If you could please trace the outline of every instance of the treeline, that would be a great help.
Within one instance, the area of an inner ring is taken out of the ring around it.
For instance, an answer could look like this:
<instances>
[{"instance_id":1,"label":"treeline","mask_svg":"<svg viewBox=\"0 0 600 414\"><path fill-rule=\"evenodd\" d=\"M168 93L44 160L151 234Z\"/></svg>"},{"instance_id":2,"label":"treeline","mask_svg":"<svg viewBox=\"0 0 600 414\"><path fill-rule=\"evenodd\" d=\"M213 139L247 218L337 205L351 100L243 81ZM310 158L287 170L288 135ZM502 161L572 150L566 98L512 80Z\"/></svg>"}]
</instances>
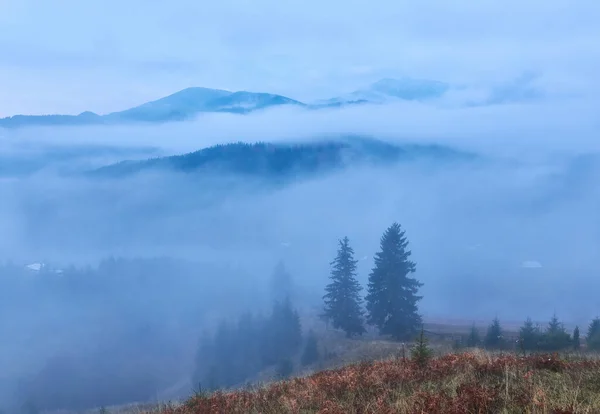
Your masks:
<instances>
[{"instance_id":1,"label":"treeline","mask_svg":"<svg viewBox=\"0 0 600 414\"><path fill-rule=\"evenodd\" d=\"M205 332L200 339L194 372L192 378L194 385L200 390L209 391L242 385L265 369L272 369L279 378L288 377L299 365L306 366L319 360L319 354L316 335L310 330L304 335L299 314L292 304L297 295L293 279L281 261L276 266L271 276L269 290L273 303L268 312L260 313L245 312L236 320L222 320L213 332Z\"/></svg>"},{"instance_id":2,"label":"treeline","mask_svg":"<svg viewBox=\"0 0 600 414\"><path fill-rule=\"evenodd\" d=\"M306 144L276 144L262 142L251 144L241 142L217 145L186 154L133 162L121 163L101 168L94 174L118 176L137 172L149 168L163 167L183 172L205 171L227 173L277 179L286 178L293 178L296 174L304 175L333 170L342 166L346 152L351 148L347 142L325 141Z\"/></svg>"},{"instance_id":3,"label":"treeline","mask_svg":"<svg viewBox=\"0 0 600 414\"><path fill-rule=\"evenodd\" d=\"M365 326L368 324L376 327L382 335L387 335L394 339L413 340L419 328L422 328L422 319L418 312L418 302L423 298L417 294L422 283L410 276L416 269L416 264L409 259L411 254L405 232L398 223L394 223L384 233L380 241L380 250L375 254L374 265L369 275L367 293L363 299L360 294L362 288L356 278L356 261L348 237L340 240L337 255L331 263L330 283L325 287L323 319L332 323L334 328L344 331L349 338L366 332ZM516 347L524 351L532 351L549 352L581 348L580 330L577 326L570 334L554 314L546 327L535 325L529 317L520 329L517 338L513 341L506 336L498 318L494 319L482 338L477 328L473 326L469 335L458 345L462 346L477 347L481 346L490 349L507 349ZM596 318L589 325L585 339L586 349L600 351L600 318Z\"/></svg>"},{"instance_id":4,"label":"treeline","mask_svg":"<svg viewBox=\"0 0 600 414\"><path fill-rule=\"evenodd\" d=\"M582 350L582 339L585 339L585 349L592 351L600 351L600 318L596 318L589 324L585 337L581 337L580 329L577 325L571 334L554 314L545 327L533 323L531 319L527 318L513 341L508 338L498 318L494 319L487 329L483 338L474 324L464 344L469 347L481 347L500 350L507 349L514 349L526 352L550 352L565 351L571 349L577 351Z\"/></svg>"},{"instance_id":5,"label":"treeline","mask_svg":"<svg viewBox=\"0 0 600 414\"><path fill-rule=\"evenodd\" d=\"M227 388L241 385L262 371L269 368L275 369L278 377L285 378L293 372L297 364L308 365L319 359L315 334L311 332L304 338L298 312L293 308L290 298L281 301L276 300L271 311L267 316L245 313L236 322L222 321L213 335L207 334L202 337L197 355L196 370L193 376L194 384L201 390L211 391L221 388ZM304 351L299 361L295 360L304 343Z\"/></svg>"}]
</instances>

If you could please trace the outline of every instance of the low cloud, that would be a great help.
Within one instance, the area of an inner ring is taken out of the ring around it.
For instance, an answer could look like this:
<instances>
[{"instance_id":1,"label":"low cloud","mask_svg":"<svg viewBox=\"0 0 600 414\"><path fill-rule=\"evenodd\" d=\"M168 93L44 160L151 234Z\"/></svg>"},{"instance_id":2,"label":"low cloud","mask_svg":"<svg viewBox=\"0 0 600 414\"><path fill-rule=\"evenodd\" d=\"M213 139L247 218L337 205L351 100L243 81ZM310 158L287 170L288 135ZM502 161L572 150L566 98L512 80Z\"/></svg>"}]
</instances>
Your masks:
<instances>
[{"instance_id":1,"label":"low cloud","mask_svg":"<svg viewBox=\"0 0 600 414\"><path fill-rule=\"evenodd\" d=\"M75 303L67 300L51 311L61 330L54 343L41 341L26 356L20 347L4 346L0 351L15 377L33 373L58 351L76 349L93 356L102 335L88 328L98 321L126 332L151 320L165 329L153 341L170 339L172 353L148 367L174 382L180 381L190 365L199 332L204 323L223 311L203 296L202 303L213 307L197 311L197 292L218 292L225 280L238 289L230 302L261 308L267 303L266 296L239 288L241 281L260 291L276 261L283 260L307 298L306 306L318 304L338 239L348 235L357 255L360 282L365 283L382 231L395 220L405 227L417 266L417 277L424 282L422 310L426 318L480 319L498 316L506 320L543 319L556 311L563 320L582 323L597 313L597 302L589 292L596 291L600 241L596 208L600 201L600 192L595 184L600 177L594 100L584 99L563 100L466 108L443 108L414 103L383 106L360 106L328 111L271 110L246 116L204 115L191 122L158 125L4 130L1 142L7 158L35 154L41 167L18 174L5 174L0 181L0 260L11 260L19 267L42 263L55 268L96 266L100 259L112 256L151 258L166 256L216 266L210 270L180 270L186 278L173 279L170 296L179 287L187 293L172 297L177 306L133 304L118 311L127 313L126 323L116 324L113 313L97 304L85 305L86 312L76 318L70 314ZM184 153L220 143L265 141L285 143L304 142L351 133L365 135L400 145L408 143L433 143L480 154L476 161L444 163L414 161L391 166L349 166L337 172L277 187L246 177L225 177L215 174L150 171L117 179L88 178L80 172L125 159ZM14 296L2 306L14 306L9 329L13 338L23 341L47 320L16 304ZM139 295L159 298L168 285L153 285L150 281L137 287ZM122 352L138 343L123 335ZM117 281L107 297L119 296ZM63 169L72 162L76 168Z\"/></svg>"}]
</instances>

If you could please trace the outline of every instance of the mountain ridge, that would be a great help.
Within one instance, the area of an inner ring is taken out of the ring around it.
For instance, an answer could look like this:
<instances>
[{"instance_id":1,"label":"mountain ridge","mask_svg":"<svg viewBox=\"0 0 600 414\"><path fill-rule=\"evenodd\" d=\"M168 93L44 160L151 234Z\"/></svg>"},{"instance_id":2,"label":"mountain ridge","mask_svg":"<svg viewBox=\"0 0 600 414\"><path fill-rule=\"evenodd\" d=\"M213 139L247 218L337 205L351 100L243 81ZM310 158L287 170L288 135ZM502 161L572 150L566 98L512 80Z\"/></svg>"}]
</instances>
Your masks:
<instances>
[{"instance_id":1,"label":"mountain ridge","mask_svg":"<svg viewBox=\"0 0 600 414\"><path fill-rule=\"evenodd\" d=\"M59 114L43 115L16 115L0 119L0 127L9 128L16 128L30 126L92 125L97 124L116 124L142 122L158 123L190 119L202 113L225 112L243 114L270 107L286 105L307 106L303 103L281 95L267 93L240 91L234 92L198 87L191 87L179 91L165 97L127 109L102 115L87 110L77 115L63 115Z\"/></svg>"},{"instance_id":2,"label":"mountain ridge","mask_svg":"<svg viewBox=\"0 0 600 414\"><path fill-rule=\"evenodd\" d=\"M102 115L87 111L74 115L53 114L49 115L17 115L0 118L0 128L18 128L32 126L66 126L135 123L159 123L188 120L205 113L220 113L245 114L274 107L291 106L314 110L369 104L383 104L391 102L406 101L431 102L445 98L450 91L464 91L465 87L435 80L404 77L398 79L384 78L369 85L369 86L341 96L309 103L305 103L282 95L264 92L232 91L199 87L189 87L166 96L131 108ZM521 101L532 101L543 96L535 86L537 74L525 73L513 81L495 86L489 92L489 96L481 101L466 102L465 106L493 105Z\"/></svg>"},{"instance_id":3,"label":"mountain ridge","mask_svg":"<svg viewBox=\"0 0 600 414\"><path fill-rule=\"evenodd\" d=\"M432 160L441 165L445 162L474 160L476 155L449 147L431 144L408 144L398 145L368 137L354 136L338 138L316 140L306 143L271 143L267 142L245 143L241 142L216 145L185 154L152 158L143 160L126 160L90 171L89 175L100 178L120 178L144 172L157 170L191 174L216 174L220 176L239 176L272 179L283 181L338 171L347 167L362 166L383 166L401 162Z\"/></svg>"},{"instance_id":4,"label":"mountain ridge","mask_svg":"<svg viewBox=\"0 0 600 414\"><path fill-rule=\"evenodd\" d=\"M190 119L203 113L224 113L243 114L279 106L294 106L314 110L361 104L381 103L388 98L410 100L417 100L421 97L426 99L431 97L431 85L448 85L437 81L418 80L409 78L395 79L386 78L372 84L365 89L360 89L344 97L338 97L312 103L305 103L282 95L262 92L234 91L201 87L189 87L166 96L131 108L102 115L87 110L77 115L50 114L46 115L14 115L0 119L0 127L9 128L17 128L31 126L93 125L96 124L116 124L138 122L148 122L157 123Z\"/></svg>"}]
</instances>

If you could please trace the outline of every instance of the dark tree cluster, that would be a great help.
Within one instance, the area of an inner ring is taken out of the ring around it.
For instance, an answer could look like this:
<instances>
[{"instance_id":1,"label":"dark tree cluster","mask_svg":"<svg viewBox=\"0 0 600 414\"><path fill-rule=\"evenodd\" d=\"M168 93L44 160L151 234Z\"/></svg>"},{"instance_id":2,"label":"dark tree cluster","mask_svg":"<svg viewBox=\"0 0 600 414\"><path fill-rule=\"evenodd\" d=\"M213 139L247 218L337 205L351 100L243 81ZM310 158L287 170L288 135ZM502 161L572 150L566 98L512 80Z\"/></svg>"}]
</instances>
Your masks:
<instances>
[{"instance_id":1,"label":"dark tree cluster","mask_svg":"<svg viewBox=\"0 0 600 414\"><path fill-rule=\"evenodd\" d=\"M575 327L571 335L559 320L557 316L553 315L545 328L535 323L528 317L519 330L515 346L518 349L525 352L556 352L571 349L578 350L582 347L579 326ZM489 349L505 349L513 347L506 336L498 318L495 318L488 328L485 337L482 342L483 346ZM600 319L596 318L589 326L586 338L587 348L591 350L600 350ZM468 346L474 347L479 345L479 334L474 325L468 340Z\"/></svg>"},{"instance_id":2,"label":"dark tree cluster","mask_svg":"<svg viewBox=\"0 0 600 414\"><path fill-rule=\"evenodd\" d=\"M289 144L259 142L251 144L241 142L216 145L186 154L156 158L139 161L129 161L103 167L93 172L94 175L119 177L149 169L166 169L188 173L202 172L234 174L282 182L297 177L308 177L315 174L333 171L344 167L348 162L385 164L410 159L435 159L441 162L453 160L473 160L473 154L457 151L451 148L437 145L406 145L400 146L370 138L354 136L346 136L339 139L300 144L288 143Z\"/></svg>"},{"instance_id":3,"label":"dark tree cluster","mask_svg":"<svg viewBox=\"0 0 600 414\"><path fill-rule=\"evenodd\" d=\"M330 283L326 286L324 298L325 305L323 317L332 323L334 328L343 330L348 336L361 335L366 331L364 326L365 322L378 328L380 333L399 340L412 339L422 323L417 304L422 297L417 294L422 284L410 275L416 271L416 264L410 260L411 252L408 248L408 242L404 231L398 223L394 223L384 233L380 241L380 251L375 254L374 266L369 276L366 300L366 314L362 307L361 287L356 278L356 261L347 237L339 241L338 253L331 265Z\"/></svg>"},{"instance_id":4,"label":"dark tree cluster","mask_svg":"<svg viewBox=\"0 0 600 414\"><path fill-rule=\"evenodd\" d=\"M552 352L564 350L571 348L579 348L579 329L576 328L572 336L566 330L564 326L558 319L556 315L553 315L545 329L538 325L534 325L531 319L528 317L524 324L520 329L519 334L519 346L524 351L531 351Z\"/></svg>"},{"instance_id":5,"label":"dark tree cluster","mask_svg":"<svg viewBox=\"0 0 600 414\"><path fill-rule=\"evenodd\" d=\"M275 302L270 314L266 317L253 315L249 313L244 314L234 323L224 321L220 323L215 333L211 335L207 334L201 339L196 362L196 370L194 376L194 382L203 390L213 390L241 386L264 369L274 366L280 375L293 371L293 360L299 352L303 342L301 323L298 313L293 307L289 299ZM309 360L315 357L310 354L304 358ZM307 348L314 346L311 342L307 342Z\"/></svg>"},{"instance_id":6,"label":"dark tree cluster","mask_svg":"<svg viewBox=\"0 0 600 414\"><path fill-rule=\"evenodd\" d=\"M262 142L251 144L241 142L215 145L198 151L186 154L118 164L98 169L96 174L111 176L118 176L139 171L148 168L166 168L189 173L201 171L219 172L276 179L278 180L290 178L297 174L308 175L335 169L343 165L344 155L352 149L349 143L340 141L327 141L309 144L278 144Z\"/></svg>"}]
</instances>

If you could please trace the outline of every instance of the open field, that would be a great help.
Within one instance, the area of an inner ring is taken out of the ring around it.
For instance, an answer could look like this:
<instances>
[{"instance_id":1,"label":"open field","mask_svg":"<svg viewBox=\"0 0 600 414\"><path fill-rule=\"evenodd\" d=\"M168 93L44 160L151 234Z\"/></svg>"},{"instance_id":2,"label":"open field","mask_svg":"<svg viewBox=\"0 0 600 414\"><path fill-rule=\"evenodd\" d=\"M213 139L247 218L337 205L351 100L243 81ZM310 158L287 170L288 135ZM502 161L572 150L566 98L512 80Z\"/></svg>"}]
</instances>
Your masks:
<instances>
[{"instance_id":1,"label":"open field","mask_svg":"<svg viewBox=\"0 0 600 414\"><path fill-rule=\"evenodd\" d=\"M198 394L181 405L161 408L161 414L258 413L270 414L289 413L326 413L335 414L358 413L446 413L450 414L483 413L600 413L600 360L575 356L561 357L554 355L536 355L521 357L511 354L493 354L475 350L458 354L449 354L433 359L425 369L402 357L373 362L364 362L337 369L322 371L309 376L275 383L255 389L207 395Z\"/></svg>"}]
</instances>

